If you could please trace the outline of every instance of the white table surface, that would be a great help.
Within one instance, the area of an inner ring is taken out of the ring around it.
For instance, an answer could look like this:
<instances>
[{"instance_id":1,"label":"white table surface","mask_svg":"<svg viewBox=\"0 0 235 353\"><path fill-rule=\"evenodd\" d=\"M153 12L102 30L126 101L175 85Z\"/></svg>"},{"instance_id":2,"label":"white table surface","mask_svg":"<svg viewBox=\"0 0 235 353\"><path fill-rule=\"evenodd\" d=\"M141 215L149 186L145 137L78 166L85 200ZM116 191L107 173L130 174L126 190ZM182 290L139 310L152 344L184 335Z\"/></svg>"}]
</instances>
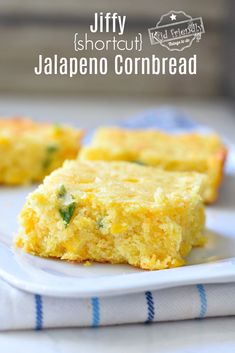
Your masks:
<instances>
[{"instance_id":1,"label":"white table surface","mask_svg":"<svg viewBox=\"0 0 235 353\"><path fill-rule=\"evenodd\" d=\"M130 325L92 329L64 329L46 330L39 332L30 331L8 332L0 332L0 342L1 352L8 353L12 352L23 353L27 352L40 353L96 352L109 353L123 352L148 353L152 352L171 353L228 353L235 352L235 317L164 323L148 325ZM79 125L87 128L101 124L106 124L118 119L124 119L149 108L157 107L160 103L167 104L172 103L195 120L215 128L220 133L235 141L235 112L231 104L225 101L208 102L182 101L159 101L151 99L146 100L140 99L124 99L74 98L50 98L6 97L0 96L0 115L26 115L45 120L74 121Z\"/></svg>"}]
</instances>

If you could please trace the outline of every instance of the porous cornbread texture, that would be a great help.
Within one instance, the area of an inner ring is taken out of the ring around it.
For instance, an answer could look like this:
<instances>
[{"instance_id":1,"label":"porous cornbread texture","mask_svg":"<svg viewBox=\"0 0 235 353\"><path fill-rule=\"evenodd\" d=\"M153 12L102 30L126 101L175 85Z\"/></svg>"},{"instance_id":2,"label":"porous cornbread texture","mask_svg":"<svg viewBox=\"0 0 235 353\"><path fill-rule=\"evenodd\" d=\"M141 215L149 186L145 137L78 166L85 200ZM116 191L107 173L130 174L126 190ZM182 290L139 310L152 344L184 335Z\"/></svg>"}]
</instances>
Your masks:
<instances>
[{"instance_id":1,"label":"porous cornbread texture","mask_svg":"<svg viewBox=\"0 0 235 353\"><path fill-rule=\"evenodd\" d=\"M215 201L218 195L218 190L221 183L223 168L227 152L219 138L216 134L203 135L196 133L188 133L177 135L173 134L169 134L154 130L128 130L117 128L101 128L96 132L91 145L82 149L79 158L82 160L100 160L109 161L120 160L134 162L158 167L168 171L194 171L204 173L208 176L207 186L203 195L204 201L208 203Z\"/></svg>"},{"instance_id":2,"label":"porous cornbread texture","mask_svg":"<svg viewBox=\"0 0 235 353\"><path fill-rule=\"evenodd\" d=\"M53 172L50 176L46 177L43 184L39 186L37 190L29 195L19 218L21 228L20 233L16 239L16 245L29 253L45 257L53 257L81 262L86 260L91 261L115 263L127 263L145 269L153 270L169 268L183 265L185 256L189 253L192 247L204 244L204 238L201 232L204 225L204 208L200 194L203 188L204 176L196 173L170 173L150 167L136 165L126 162L90 162L66 161L63 167Z\"/></svg>"},{"instance_id":3,"label":"porous cornbread texture","mask_svg":"<svg viewBox=\"0 0 235 353\"><path fill-rule=\"evenodd\" d=\"M25 118L13 118L11 119L0 119L0 184L14 185L40 181L53 170L61 166L65 159L74 159L79 151L82 134L82 130L77 130L69 127L43 123L37 123Z\"/></svg>"}]
</instances>

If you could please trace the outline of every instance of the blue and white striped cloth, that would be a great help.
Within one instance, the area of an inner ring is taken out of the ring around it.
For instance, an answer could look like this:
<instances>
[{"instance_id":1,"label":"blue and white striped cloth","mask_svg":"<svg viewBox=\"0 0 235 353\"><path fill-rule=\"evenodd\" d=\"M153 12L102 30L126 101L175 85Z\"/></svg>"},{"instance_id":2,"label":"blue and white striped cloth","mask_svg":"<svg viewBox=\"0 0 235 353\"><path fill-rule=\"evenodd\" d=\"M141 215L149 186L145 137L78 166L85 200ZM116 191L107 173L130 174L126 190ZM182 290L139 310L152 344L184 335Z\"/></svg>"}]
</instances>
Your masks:
<instances>
[{"instance_id":1,"label":"blue and white striped cloth","mask_svg":"<svg viewBox=\"0 0 235 353\"><path fill-rule=\"evenodd\" d=\"M16 289L3 282L0 282L0 330L32 329L37 330L41 330L47 328L70 327L96 327L106 325L111 325L133 323L143 323L147 324L155 322L190 319L202 319L206 317L213 317L235 315L235 284L229 284L205 285L199 284L195 286L182 287L153 291L147 291L143 293L120 296L100 298L97 297L84 299L69 299L55 298L29 294Z\"/></svg>"},{"instance_id":2,"label":"blue and white striped cloth","mask_svg":"<svg viewBox=\"0 0 235 353\"><path fill-rule=\"evenodd\" d=\"M194 286L182 287L153 291L147 290L143 293L101 298L96 297L84 299L65 299L42 296L37 294L33 295L16 289L0 280L0 330L29 329L40 330L44 328L67 327L96 327L104 325L110 325L132 323L146 323L175 320L194 319L201 319L208 317L235 315L235 284L217 284L207 285L199 284ZM159 128L170 131L196 129L197 125L186 118L178 111L167 107L152 111L126 122L119 124L128 128Z\"/></svg>"}]
</instances>

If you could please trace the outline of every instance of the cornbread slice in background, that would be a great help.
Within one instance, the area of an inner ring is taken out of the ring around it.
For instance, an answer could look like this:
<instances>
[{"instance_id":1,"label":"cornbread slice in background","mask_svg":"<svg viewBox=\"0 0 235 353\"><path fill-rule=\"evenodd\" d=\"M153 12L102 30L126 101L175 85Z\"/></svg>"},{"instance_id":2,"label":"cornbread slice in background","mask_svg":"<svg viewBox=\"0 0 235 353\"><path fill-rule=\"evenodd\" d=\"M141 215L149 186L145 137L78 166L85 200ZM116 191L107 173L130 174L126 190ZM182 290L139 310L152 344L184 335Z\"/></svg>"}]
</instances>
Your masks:
<instances>
[{"instance_id":1,"label":"cornbread slice in background","mask_svg":"<svg viewBox=\"0 0 235 353\"><path fill-rule=\"evenodd\" d=\"M145 269L153 270L169 268L185 264L185 257L190 251L193 246L203 245L205 240L201 232L204 225L204 207L201 196L205 179L203 175L195 173L171 173L155 168L124 162L90 162L66 161L63 167L53 172L34 192L29 195L19 218L20 226L20 232L16 239L16 245L29 253L45 257L53 257L81 262L86 261L91 261L117 263L127 263Z\"/></svg>"},{"instance_id":2,"label":"cornbread slice in background","mask_svg":"<svg viewBox=\"0 0 235 353\"><path fill-rule=\"evenodd\" d=\"M38 123L26 118L13 118L11 119L0 119L0 184L14 185L40 181L53 170L61 166L65 159L71 159L75 158L80 148L80 142L82 135L82 131L74 129L70 127L43 123Z\"/></svg>"},{"instance_id":3,"label":"cornbread slice in background","mask_svg":"<svg viewBox=\"0 0 235 353\"><path fill-rule=\"evenodd\" d=\"M198 133L169 134L155 130L128 130L117 128L99 128L95 134L91 145L83 148L79 156L79 160L98 160L109 161L120 160L134 162L158 167L168 171L194 171L204 173L208 176L207 183L203 196L205 202L209 203L213 202L217 199L219 187L221 183L223 172L223 168L227 153L226 149L216 134L203 135Z\"/></svg>"}]
</instances>

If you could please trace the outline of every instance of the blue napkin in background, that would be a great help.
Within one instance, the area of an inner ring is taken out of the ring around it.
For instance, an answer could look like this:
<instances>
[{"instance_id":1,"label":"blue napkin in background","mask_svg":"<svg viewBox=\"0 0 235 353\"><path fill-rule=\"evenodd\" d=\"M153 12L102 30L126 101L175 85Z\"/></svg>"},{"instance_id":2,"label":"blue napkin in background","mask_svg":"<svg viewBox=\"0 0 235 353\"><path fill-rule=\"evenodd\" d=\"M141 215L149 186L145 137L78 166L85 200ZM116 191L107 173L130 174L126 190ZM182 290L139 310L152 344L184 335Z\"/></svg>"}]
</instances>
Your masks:
<instances>
[{"instance_id":1,"label":"blue napkin in background","mask_svg":"<svg viewBox=\"0 0 235 353\"><path fill-rule=\"evenodd\" d=\"M208 131L208 128L197 124L188 118L183 112L178 109L168 106L163 106L156 109L151 109L144 112L138 115L123 121L118 121L115 123L109 124L109 126L117 126L129 129L158 129L170 132L190 131L199 129L201 130ZM92 139L94 133L96 129L93 129L87 133L84 139L84 144L89 144Z\"/></svg>"}]
</instances>

